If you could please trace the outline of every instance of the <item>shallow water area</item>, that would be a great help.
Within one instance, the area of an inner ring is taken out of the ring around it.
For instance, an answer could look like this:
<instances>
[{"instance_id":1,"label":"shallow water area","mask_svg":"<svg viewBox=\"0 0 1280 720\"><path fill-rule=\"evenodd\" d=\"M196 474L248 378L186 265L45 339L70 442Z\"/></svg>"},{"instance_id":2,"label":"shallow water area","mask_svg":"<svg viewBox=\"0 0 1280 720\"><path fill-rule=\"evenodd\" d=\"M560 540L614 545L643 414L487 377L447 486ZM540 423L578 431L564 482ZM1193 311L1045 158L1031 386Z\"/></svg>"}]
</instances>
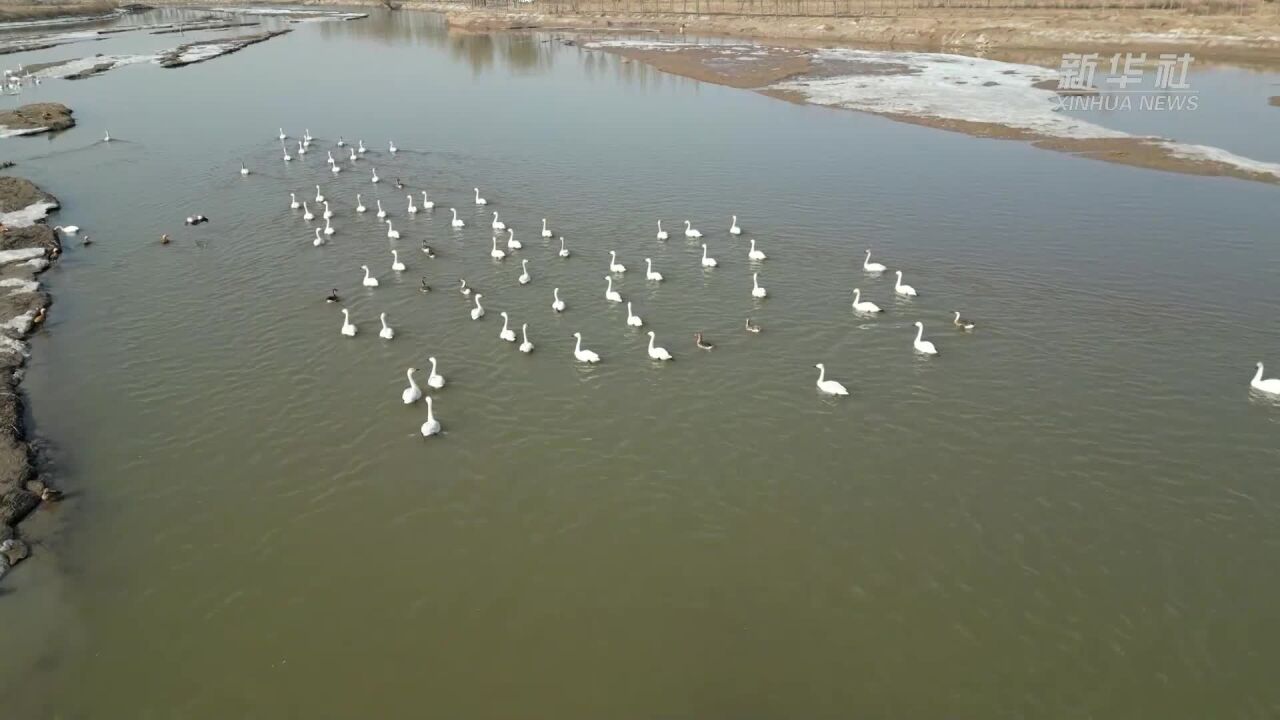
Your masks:
<instances>
[{"instance_id":1,"label":"shallow water area","mask_svg":"<svg viewBox=\"0 0 1280 720\"><path fill-rule=\"evenodd\" d=\"M79 224L96 242L73 244L41 281L55 298L45 330L33 338L24 387L52 472L72 497L38 514L29 530L44 542L32 559L5 578L0 603L24 622L6 628L0 691L14 717L1272 717L1280 703L1269 669L1280 662L1280 636L1269 621L1280 587L1264 571L1277 542L1280 405L1248 390L1256 360L1280 372L1274 186L1113 165L667 75L548 35L450 33L437 15L378 11L349 22L287 23L193 35L112 34L107 40L8 56L7 65L115 53L149 56L183 42L292 26L293 32L214 60L168 70L147 62L25 88L20 102L61 101L74 109L78 126L54 136L0 140L18 171L62 200L53 222ZM445 434L423 441L425 407L400 402L408 367L432 397ZM612 285L645 321L626 325L626 308L604 299L610 249L628 269ZM490 256L494 210L524 247L496 263ZM534 353L497 338L506 310L517 332L527 322ZM313 248L314 230L323 226L316 184L334 211L335 235ZM852 394L839 400L818 394L815 362ZM473 322L459 277L484 295L485 318ZM886 310L867 318L851 311L853 287ZM590 367L574 362L572 332L604 361ZM915 321L941 354L928 359L912 351ZM656 365L646 354L649 329L676 360ZM143 25L197 16L173 10L128 19ZM683 235L686 219L719 267L700 267L701 246ZM893 293L894 269L920 292L903 299ZM430 391L424 383L434 356L447 385ZM979 322L966 334L951 326L951 310ZM867 247L890 271L864 273ZM377 334L382 311L397 336L388 343ZM344 306L359 330L339 335ZM378 201L401 238L374 217ZM317 216L289 209L290 191ZM309 153L297 156L301 134L315 135ZM645 257L666 277L644 280ZM753 237L769 259L747 259ZM754 271L769 296L751 298Z\"/></svg>"}]
</instances>

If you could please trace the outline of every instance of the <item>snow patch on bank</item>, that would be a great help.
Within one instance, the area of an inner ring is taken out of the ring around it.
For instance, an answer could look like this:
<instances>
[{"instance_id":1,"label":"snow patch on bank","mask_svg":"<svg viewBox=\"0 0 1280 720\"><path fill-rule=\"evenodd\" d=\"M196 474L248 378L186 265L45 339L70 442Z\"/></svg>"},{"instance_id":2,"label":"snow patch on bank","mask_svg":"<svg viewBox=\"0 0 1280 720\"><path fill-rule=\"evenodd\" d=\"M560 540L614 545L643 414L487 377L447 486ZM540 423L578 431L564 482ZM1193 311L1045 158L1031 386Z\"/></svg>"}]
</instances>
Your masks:
<instances>
[{"instance_id":1,"label":"snow patch on bank","mask_svg":"<svg viewBox=\"0 0 1280 720\"><path fill-rule=\"evenodd\" d=\"M28 227L45 218L50 211L59 207L57 202L35 202L21 209L6 213L0 213L0 223L14 228ZM44 250L35 248L23 250L0 251L0 265L19 260L24 260L42 255ZM24 256L7 259L14 253L27 253L35 251L34 255L29 254Z\"/></svg>"},{"instance_id":2,"label":"snow patch on bank","mask_svg":"<svg viewBox=\"0 0 1280 720\"><path fill-rule=\"evenodd\" d=\"M1174 156L1194 160L1222 163L1233 166L1245 171L1271 175L1280 178L1280 163L1274 163L1256 160L1235 154L1224 149L1211 146L1170 141L1160 141L1158 144L1167 149Z\"/></svg>"}]
</instances>

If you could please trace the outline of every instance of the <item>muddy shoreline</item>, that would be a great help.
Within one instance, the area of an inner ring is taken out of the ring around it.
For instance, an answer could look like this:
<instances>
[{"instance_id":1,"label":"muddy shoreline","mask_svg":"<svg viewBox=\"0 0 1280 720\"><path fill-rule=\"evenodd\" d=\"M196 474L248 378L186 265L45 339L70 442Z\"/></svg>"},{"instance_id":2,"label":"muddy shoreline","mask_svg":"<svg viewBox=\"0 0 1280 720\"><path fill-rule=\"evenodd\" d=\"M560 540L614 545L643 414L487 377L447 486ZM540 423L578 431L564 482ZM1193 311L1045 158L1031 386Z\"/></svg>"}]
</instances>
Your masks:
<instances>
[{"instance_id":1,"label":"muddy shoreline","mask_svg":"<svg viewBox=\"0 0 1280 720\"><path fill-rule=\"evenodd\" d=\"M12 110L0 112L0 138L4 137L33 135L64 130L74 126L75 121L69 108L59 103L35 103L21 106Z\"/></svg>"},{"instance_id":2,"label":"muddy shoreline","mask_svg":"<svg viewBox=\"0 0 1280 720\"><path fill-rule=\"evenodd\" d=\"M62 252L57 232L45 222L46 213L59 207L59 200L24 178L11 176L0 176L0 290L0 578L30 554L30 549L19 533L19 524L43 503L57 500L61 496L37 476L35 458L24 423L24 405L20 390L23 368L29 352L25 340L42 326L51 299L36 279Z\"/></svg>"}]
</instances>

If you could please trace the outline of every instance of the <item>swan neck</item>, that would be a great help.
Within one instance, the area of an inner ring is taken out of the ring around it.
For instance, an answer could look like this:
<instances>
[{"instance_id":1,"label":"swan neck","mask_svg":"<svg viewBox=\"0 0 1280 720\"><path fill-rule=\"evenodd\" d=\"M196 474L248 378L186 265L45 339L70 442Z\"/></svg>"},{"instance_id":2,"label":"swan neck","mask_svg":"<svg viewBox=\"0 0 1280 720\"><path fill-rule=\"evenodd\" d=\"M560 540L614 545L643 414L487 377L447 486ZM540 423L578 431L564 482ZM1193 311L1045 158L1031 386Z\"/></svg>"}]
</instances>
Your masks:
<instances>
[{"instance_id":1,"label":"swan neck","mask_svg":"<svg viewBox=\"0 0 1280 720\"><path fill-rule=\"evenodd\" d=\"M825 375L825 367L820 365L820 375L818 381L819 385L824 381Z\"/></svg>"},{"instance_id":2,"label":"swan neck","mask_svg":"<svg viewBox=\"0 0 1280 720\"><path fill-rule=\"evenodd\" d=\"M1254 382L1260 382L1262 379L1263 371L1264 371L1262 363L1258 363L1256 373L1254 377Z\"/></svg>"},{"instance_id":3,"label":"swan neck","mask_svg":"<svg viewBox=\"0 0 1280 720\"><path fill-rule=\"evenodd\" d=\"M922 339L923 327L922 325L917 325L917 330L918 328L916 341L918 343Z\"/></svg>"}]
</instances>

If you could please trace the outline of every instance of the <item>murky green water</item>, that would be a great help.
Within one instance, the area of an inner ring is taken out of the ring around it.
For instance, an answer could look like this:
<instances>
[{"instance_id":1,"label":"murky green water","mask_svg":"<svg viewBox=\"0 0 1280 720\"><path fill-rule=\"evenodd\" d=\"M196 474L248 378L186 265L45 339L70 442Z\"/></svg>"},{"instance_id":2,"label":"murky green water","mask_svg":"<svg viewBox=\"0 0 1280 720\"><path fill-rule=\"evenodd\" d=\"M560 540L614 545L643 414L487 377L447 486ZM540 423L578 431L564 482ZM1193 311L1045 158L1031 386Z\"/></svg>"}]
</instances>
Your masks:
<instances>
[{"instance_id":1,"label":"murky green water","mask_svg":"<svg viewBox=\"0 0 1280 720\"><path fill-rule=\"evenodd\" d=\"M403 13L354 22L301 25L291 35L185 70L127 67L85 82L48 82L24 95L73 105L80 126L55 138L2 141L25 174L63 199L61 219L83 225L98 242L69 250L43 280L56 297L48 326L34 341L26 388L58 482L75 496L29 526L47 545L4 583L3 715L25 718L527 717L532 718L1268 718L1280 712L1276 553L1280 546L1280 404L1250 396L1247 383L1259 358L1280 371L1276 187L1143 171L703 85L533 36L449 35L435 16ZM449 385L433 395L447 435L424 442L415 436L426 409L400 404L405 369L436 355ZM677 360L658 368L602 292L611 248L630 270L615 284ZM469 203L475 185L518 232L534 281L518 286L519 262L489 260L489 217ZM317 181L334 201L336 235L319 250L287 194L313 195ZM771 297L753 301L745 241L726 234L730 213L770 256L759 270ZM858 269L866 246L921 292L909 302ZM373 149L356 167L331 179L322 158L339 134ZM153 51L184 40L130 34L93 44L93 52ZM403 238L391 243L373 216L353 213L355 193L383 200ZM497 339L502 309L531 328L532 356ZM305 161L282 164L275 133L319 137ZM675 232L686 217L703 231L720 268L703 272L697 247ZM437 201L435 213L407 217L395 177ZM484 293L488 316L474 323L454 285L462 276ZM838 402L815 393L816 361L853 392ZM337 286L361 333L343 339L339 310L322 299ZM853 286L888 311L872 321L850 313ZM942 352L926 361L910 349L916 319ZM605 360L587 369L571 359L574 330ZM564 261L536 232L543 216L574 252ZM982 323L971 337L946 326L953 308ZM27 63L85 52L63 48L20 56ZM657 288L643 281L645 256L667 277ZM375 334L383 310L399 334L388 344ZM382 286L362 289L360 264L370 264ZM213 221L193 231L181 219L199 211ZM692 346L697 330L719 346L710 354ZM550 311L553 286L570 306L562 316ZM665 245L653 239L659 217L674 233ZM758 336L740 330L748 314L765 328ZM470 225L450 230L451 204ZM390 272L392 246L410 267Z\"/></svg>"}]
</instances>

